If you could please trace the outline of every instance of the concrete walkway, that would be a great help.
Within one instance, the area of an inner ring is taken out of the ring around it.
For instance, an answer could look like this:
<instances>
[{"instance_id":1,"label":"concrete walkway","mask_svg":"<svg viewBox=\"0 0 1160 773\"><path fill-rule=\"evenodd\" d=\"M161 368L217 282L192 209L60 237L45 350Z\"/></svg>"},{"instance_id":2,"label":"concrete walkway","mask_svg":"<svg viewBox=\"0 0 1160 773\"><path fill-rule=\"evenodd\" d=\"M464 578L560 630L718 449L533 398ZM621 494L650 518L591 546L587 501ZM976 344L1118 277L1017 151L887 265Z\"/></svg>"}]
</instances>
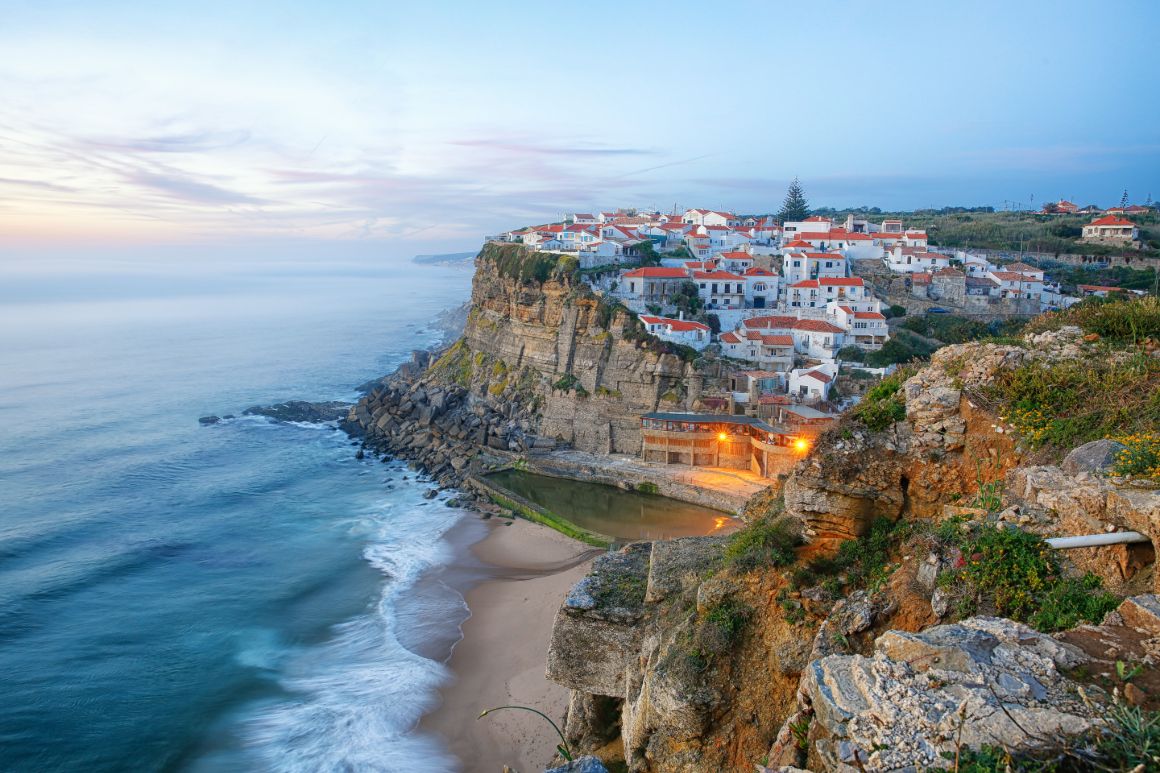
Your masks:
<instances>
[{"instance_id":1,"label":"concrete walkway","mask_svg":"<svg viewBox=\"0 0 1160 773\"><path fill-rule=\"evenodd\" d=\"M541 455L529 455L528 462L531 471L620 486L627 484L634 487L644 482L656 483L660 494L684 501L730 511L738 511L751 496L776 482L748 471L724 468L691 467L682 465L666 465L647 462L636 457L624 455L601 455L572 450L563 450Z\"/></svg>"}]
</instances>

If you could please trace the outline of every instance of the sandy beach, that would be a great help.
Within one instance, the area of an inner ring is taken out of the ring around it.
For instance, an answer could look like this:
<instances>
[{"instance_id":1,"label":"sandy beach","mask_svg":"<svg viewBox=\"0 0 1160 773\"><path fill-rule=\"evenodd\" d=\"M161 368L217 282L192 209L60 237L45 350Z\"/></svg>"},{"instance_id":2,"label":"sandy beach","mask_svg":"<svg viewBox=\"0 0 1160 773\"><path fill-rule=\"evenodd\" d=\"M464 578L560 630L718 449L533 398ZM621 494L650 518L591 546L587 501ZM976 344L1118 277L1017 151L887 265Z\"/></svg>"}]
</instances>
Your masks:
<instances>
[{"instance_id":1,"label":"sandy beach","mask_svg":"<svg viewBox=\"0 0 1160 773\"><path fill-rule=\"evenodd\" d=\"M442 705L422 720L420 729L440 735L462 763L464 772L501 773L505 764L522 773L542 770L551 758L558 739L550 726L541 718L524 711L502 711L477 720L481 710L509 703L534 707L562 724L569 691L545 679L544 672L553 619L569 588L585 574L593 558L600 552L540 525L521 520L511 522L498 518L487 521L487 535L469 549L482 566L472 567L471 574L483 577L469 587L465 595L471 615L463 624L463 639L456 645L448 662L455 679L441 691Z\"/></svg>"}]
</instances>

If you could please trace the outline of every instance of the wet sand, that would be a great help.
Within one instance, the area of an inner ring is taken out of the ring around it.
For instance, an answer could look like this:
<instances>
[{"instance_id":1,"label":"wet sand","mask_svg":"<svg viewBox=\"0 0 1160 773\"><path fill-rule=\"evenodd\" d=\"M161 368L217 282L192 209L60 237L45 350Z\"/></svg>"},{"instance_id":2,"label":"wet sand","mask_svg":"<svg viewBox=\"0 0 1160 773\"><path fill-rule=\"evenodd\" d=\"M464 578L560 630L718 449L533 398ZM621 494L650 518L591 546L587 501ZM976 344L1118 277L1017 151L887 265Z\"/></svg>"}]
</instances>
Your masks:
<instances>
[{"instance_id":1,"label":"wet sand","mask_svg":"<svg viewBox=\"0 0 1160 773\"><path fill-rule=\"evenodd\" d=\"M562 725L569 691L545 679L544 672L553 619L568 590L586 573L593 558L601 552L535 523L494 518L463 530L460 540L478 539L477 525L486 526L486 536L463 551L463 560L437 580L452 586L467 587L465 596L470 615L462 625L463 639L455 645L448 663L454 678L441 692L442 704L420 722L420 731L438 734L461 761L464 772L501 773L505 764L523 773L542 770L552 757L558 739L550 725L541 718L525 711L502 711L477 720L481 710L506 704L519 704L539 709Z\"/></svg>"}]
</instances>

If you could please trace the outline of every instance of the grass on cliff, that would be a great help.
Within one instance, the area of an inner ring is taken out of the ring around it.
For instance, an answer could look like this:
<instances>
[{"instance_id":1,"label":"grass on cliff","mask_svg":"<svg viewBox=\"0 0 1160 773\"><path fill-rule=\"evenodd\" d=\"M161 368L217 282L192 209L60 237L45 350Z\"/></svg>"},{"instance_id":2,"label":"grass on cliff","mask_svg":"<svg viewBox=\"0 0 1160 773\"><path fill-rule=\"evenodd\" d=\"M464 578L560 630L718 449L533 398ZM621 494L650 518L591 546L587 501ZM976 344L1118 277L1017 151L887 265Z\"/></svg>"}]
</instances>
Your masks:
<instances>
[{"instance_id":1,"label":"grass on cliff","mask_svg":"<svg viewBox=\"0 0 1160 773\"><path fill-rule=\"evenodd\" d=\"M524 284L537 283L541 284L551 279L569 279L574 281L578 275L579 265L576 256L531 250L519 244L488 244L483 251L483 258L492 263L500 275Z\"/></svg>"},{"instance_id":2,"label":"grass on cliff","mask_svg":"<svg viewBox=\"0 0 1160 773\"><path fill-rule=\"evenodd\" d=\"M901 389L903 384L914 372L910 369L899 369L868 390L852 412L853 417L871 431L881 431L906 418L905 402Z\"/></svg>"},{"instance_id":3,"label":"grass on cliff","mask_svg":"<svg viewBox=\"0 0 1160 773\"><path fill-rule=\"evenodd\" d=\"M732 536L724 552L726 564L737 571L748 572L767 567L785 567L796 561L796 548L803 544L800 526L794 519L780 514L780 509L754 520Z\"/></svg>"},{"instance_id":4,"label":"grass on cliff","mask_svg":"<svg viewBox=\"0 0 1160 773\"><path fill-rule=\"evenodd\" d=\"M1041 537L1018 529L952 519L941 525L935 534L952 560L951 569L939 575L938 586L952 598L954 611L962 618L977 613L997 615L1026 623L1043 632L1053 632L1073 627L1081 622L1098 623L1121 602L1117 596L1102 589L1100 578L1089 573L1077 577L1065 575L1056 553Z\"/></svg>"},{"instance_id":5,"label":"grass on cliff","mask_svg":"<svg viewBox=\"0 0 1160 773\"><path fill-rule=\"evenodd\" d=\"M1146 433L1160 426L1160 360L1142 351L1129 352L1105 352L1095 356L1051 362L1035 361L997 374L992 384L978 390L990 402L1003 420L1013 425L1026 445L1033 449L1042 448L1060 454L1089 441L1109 437Z\"/></svg>"},{"instance_id":6,"label":"grass on cliff","mask_svg":"<svg viewBox=\"0 0 1160 773\"><path fill-rule=\"evenodd\" d=\"M1160 299L1154 295L1127 300L1105 299L1094 297L1061 311L1045 313L1031 320L1024 331L1033 334L1060 328L1069 325L1079 326L1086 333L1095 334L1108 341L1121 346L1137 344L1149 339L1160 342Z\"/></svg>"}]
</instances>

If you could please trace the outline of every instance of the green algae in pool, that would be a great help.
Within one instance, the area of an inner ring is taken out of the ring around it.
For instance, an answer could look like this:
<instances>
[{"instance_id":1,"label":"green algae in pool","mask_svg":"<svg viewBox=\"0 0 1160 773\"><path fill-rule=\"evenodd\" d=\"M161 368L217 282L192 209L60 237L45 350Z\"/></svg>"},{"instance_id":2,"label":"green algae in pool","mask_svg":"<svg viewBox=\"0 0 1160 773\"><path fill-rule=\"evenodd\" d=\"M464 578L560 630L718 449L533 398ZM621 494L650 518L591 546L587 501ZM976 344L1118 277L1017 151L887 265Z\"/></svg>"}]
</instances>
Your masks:
<instances>
[{"instance_id":1,"label":"green algae in pool","mask_svg":"<svg viewBox=\"0 0 1160 773\"><path fill-rule=\"evenodd\" d=\"M620 540L662 539L728 533L740 527L740 521L724 512L659 496L626 491L607 485L544 476L517 470L504 470L488 475L488 479L582 528Z\"/></svg>"}]
</instances>

